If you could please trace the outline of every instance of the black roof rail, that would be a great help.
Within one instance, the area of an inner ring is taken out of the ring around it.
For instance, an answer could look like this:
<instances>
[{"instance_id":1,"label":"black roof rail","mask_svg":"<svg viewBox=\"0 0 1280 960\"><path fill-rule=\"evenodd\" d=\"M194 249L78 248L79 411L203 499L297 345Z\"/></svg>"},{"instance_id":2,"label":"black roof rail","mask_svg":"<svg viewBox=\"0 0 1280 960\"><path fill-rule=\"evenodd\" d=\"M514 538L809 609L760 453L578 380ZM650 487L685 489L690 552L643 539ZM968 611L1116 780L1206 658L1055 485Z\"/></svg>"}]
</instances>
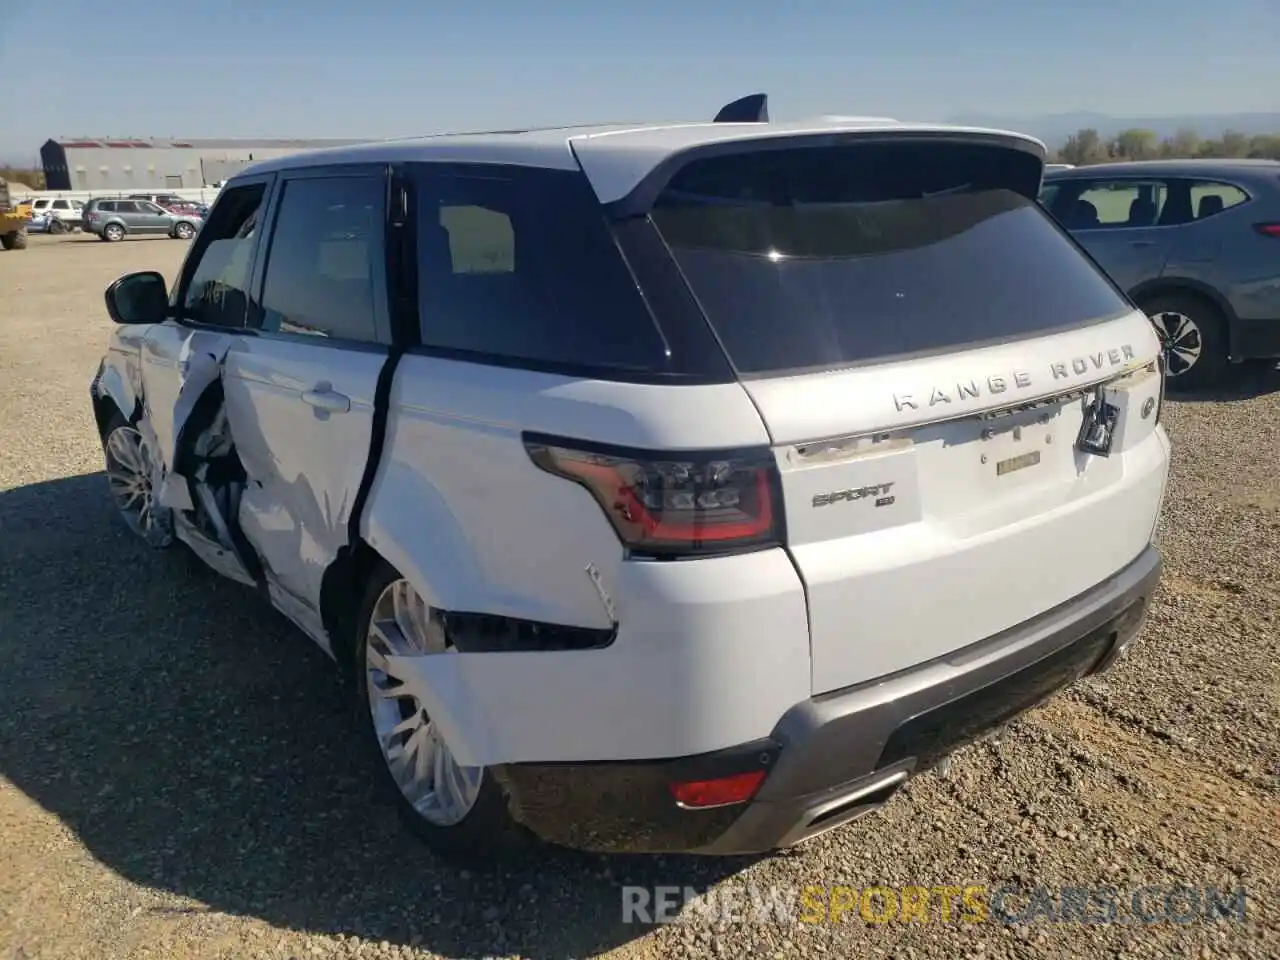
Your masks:
<instances>
[{"instance_id":1,"label":"black roof rail","mask_svg":"<svg viewBox=\"0 0 1280 960\"><path fill-rule=\"evenodd\" d=\"M736 100L724 106L716 115L713 122L720 123L769 123L767 104L767 94L757 93Z\"/></svg>"}]
</instances>

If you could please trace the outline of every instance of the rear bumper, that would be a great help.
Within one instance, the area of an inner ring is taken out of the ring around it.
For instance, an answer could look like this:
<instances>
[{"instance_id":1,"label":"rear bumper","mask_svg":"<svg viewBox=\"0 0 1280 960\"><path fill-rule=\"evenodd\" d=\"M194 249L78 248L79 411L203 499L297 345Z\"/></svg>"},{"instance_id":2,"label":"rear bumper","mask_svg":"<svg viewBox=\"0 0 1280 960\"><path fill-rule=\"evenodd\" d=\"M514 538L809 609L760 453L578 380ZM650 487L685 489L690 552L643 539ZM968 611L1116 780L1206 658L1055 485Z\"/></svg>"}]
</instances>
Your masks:
<instances>
[{"instance_id":1,"label":"rear bumper","mask_svg":"<svg viewBox=\"0 0 1280 960\"><path fill-rule=\"evenodd\" d=\"M1161 561L1152 545L1129 566L1082 595L1027 622L957 652L874 681L802 701L786 712L767 739L710 754L673 760L606 763L506 764L493 771L508 792L514 816L545 840L576 848L608 852L687 852L721 855L755 853L790 846L878 808L912 775L929 768L958 747L985 735L1079 678L1109 669L1138 634L1160 574ZM722 777L763 767L769 772L755 798L747 804L704 810L681 809L668 791L671 782Z\"/></svg>"}]
</instances>

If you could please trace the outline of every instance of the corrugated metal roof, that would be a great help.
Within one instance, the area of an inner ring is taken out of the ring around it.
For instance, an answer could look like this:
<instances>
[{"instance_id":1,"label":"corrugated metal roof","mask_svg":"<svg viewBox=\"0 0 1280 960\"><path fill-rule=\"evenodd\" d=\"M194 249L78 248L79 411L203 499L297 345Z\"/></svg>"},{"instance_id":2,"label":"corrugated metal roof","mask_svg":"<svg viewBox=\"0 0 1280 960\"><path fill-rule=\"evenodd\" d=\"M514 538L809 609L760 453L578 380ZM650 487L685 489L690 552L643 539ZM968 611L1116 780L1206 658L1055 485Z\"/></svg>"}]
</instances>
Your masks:
<instances>
[{"instance_id":1,"label":"corrugated metal roof","mask_svg":"<svg viewBox=\"0 0 1280 960\"><path fill-rule=\"evenodd\" d=\"M164 148L211 150L296 149L300 150L349 145L365 142L357 139L184 139L150 138L146 139L126 138L82 138L64 139L54 138L53 142L65 148L95 149L100 148L135 148L139 149Z\"/></svg>"}]
</instances>

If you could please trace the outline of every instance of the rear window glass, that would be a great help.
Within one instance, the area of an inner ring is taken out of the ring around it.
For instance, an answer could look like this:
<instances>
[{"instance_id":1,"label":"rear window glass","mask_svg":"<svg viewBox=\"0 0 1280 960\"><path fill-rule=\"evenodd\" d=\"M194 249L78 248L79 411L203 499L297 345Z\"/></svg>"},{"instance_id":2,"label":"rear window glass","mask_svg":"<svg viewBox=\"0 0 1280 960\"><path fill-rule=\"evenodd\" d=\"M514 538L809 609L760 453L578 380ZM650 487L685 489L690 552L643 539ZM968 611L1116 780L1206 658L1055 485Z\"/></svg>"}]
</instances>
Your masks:
<instances>
[{"instance_id":1,"label":"rear window glass","mask_svg":"<svg viewBox=\"0 0 1280 960\"><path fill-rule=\"evenodd\" d=\"M847 365L1027 337L1114 316L1130 308L1124 298L1039 207L1040 165L1034 157L1010 149L977 145L902 142L745 153L695 160L676 174L650 212L736 368L746 375Z\"/></svg>"}]
</instances>

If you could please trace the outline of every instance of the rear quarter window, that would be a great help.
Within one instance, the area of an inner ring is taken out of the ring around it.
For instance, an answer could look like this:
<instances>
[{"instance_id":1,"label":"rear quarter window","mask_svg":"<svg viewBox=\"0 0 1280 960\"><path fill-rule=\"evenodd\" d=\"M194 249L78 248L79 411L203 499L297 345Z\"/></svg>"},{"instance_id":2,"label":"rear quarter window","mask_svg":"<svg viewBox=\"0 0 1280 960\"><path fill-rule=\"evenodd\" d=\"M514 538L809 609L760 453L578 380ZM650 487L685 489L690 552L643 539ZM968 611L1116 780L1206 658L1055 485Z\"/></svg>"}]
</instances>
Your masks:
<instances>
[{"instance_id":1,"label":"rear quarter window","mask_svg":"<svg viewBox=\"0 0 1280 960\"><path fill-rule=\"evenodd\" d=\"M1036 336L1113 317L1131 309L1125 299L1035 201L1040 184L1039 161L1007 148L966 143L887 143L728 155L695 160L673 177L650 213L735 367L742 375L764 375L854 365Z\"/></svg>"},{"instance_id":2,"label":"rear quarter window","mask_svg":"<svg viewBox=\"0 0 1280 960\"><path fill-rule=\"evenodd\" d=\"M1212 181L1197 181L1190 184L1191 202L1191 209L1196 220L1202 220L1248 201L1250 197L1246 191L1239 187L1229 183Z\"/></svg>"},{"instance_id":3,"label":"rear quarter window","mask_svg":"<svg viewBox=\"0 0 1280 960\"><path fill-rule=\"evenodd\" d=\"M419 310L423 348L460 359L599 376L629 373L662 374L668 362L663 338L638 289L589 185L580 173L511 169L504 172L443 170L420 164L416 171Z\"/></svg>"}]
</instances>

